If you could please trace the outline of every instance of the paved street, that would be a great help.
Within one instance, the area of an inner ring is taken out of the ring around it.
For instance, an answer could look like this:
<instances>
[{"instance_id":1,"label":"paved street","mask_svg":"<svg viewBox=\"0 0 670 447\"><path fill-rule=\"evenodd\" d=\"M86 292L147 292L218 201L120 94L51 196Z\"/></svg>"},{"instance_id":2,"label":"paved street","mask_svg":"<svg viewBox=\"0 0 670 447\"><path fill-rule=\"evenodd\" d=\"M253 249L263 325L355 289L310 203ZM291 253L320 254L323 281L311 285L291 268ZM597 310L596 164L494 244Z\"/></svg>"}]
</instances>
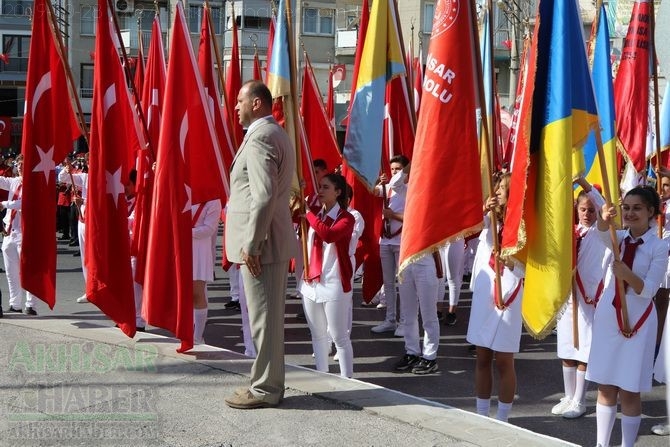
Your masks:
<instances>
[{"instance_id":1,"label":"paved street","mask_svg":"<svg viewBox=\"0 0 670 447\"><path fill-rule=\"evenodd\" d=\"M459 321L455 327L441 326L441 342L438 357L440 373L427 376L392 373L392 366L403 353L403 339L390 336L372 334L369 329L383 319L384 311L360 307L360 284L356 285L354 297L354 324L352 337L355 358L354 377L362 381L468 411L474 411L474 355L469 351L465 336L469 311L470 293L464 289L458 314ZM522 341L522 351L517 357L518 395L511 413L510 423L530 430L581 445L595 445L595 386L591 384L587 397L588 413L581 419L570 421L550 415L550 409L562 395L562 379L560 362L555 355L555 336L538 341L524 334ZM90 324L114 326L92 304L76 304L75 299L84 292L79 258L71 256L75 250L61 243L59 247L58 294L56 307L51 311L43 304L38 305L39 319L56 319L71 318L80 320L83 328ZM210 308L205 338L208 344L238 352L243 352L239 312L224 309L224 305L229 299L229 288L226 274L217 267L217 280L209 286ZM295 318L301 307L300 300L288 298L286 309L286 341L287 363L313 368L311 344L306 323ZM651 426L664 421L665 409L665 387L655 383L654 391L643 395L643 417L638 445L651 446L668 446L668 439L649 434ZM7 286L3 275L0 285L3 296L3 308L7 307ZM618 422L611 437L613 445L620 444L620 427ZM169 335L163 331L149 328L150 333ZM331 361L331 372L337 372L337 364ZM289 293L293 292L295 283L291 278ZM6 318L28 318L14 315Z\"/></svg>"}]
</instances>

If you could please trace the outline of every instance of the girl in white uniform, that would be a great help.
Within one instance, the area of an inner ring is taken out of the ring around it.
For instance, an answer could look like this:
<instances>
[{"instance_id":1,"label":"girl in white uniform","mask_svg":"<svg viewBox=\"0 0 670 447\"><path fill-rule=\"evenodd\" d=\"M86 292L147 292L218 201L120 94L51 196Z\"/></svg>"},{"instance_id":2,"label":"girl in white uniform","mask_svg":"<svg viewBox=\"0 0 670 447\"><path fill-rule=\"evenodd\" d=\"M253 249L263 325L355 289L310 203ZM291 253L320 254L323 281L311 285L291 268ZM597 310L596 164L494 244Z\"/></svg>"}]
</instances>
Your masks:
<instances>
[{"instance_id":1,"label":"girl in white uniform","mask_svg":"<svg viewBox=\"0 0 670 447\"><path fill-rule=\"evenodd\" d=\"M311 334L317 371L328 372L328 357L330 349L329 333L336 346L341 377L353 377L353 351L350 338L349 321L351 322L353 265L349 253L351 237L354 230L355 219L347 210L346 183L344 177L338 174L327 174L319 182L318 195L322 208L307 211L306 218L310 226L307 243L309 248L308 265L308 275L301 280L300 288L306 318Z\"/></svg>"},{"instance_id":2,"label":"girl in white uniform","mask_svg":"<svg viewBox=\"0 0 670 447\"><path fill-rule=\"evenodd\" d=\"M476 362L475 381L477 414L489 416L493 379L493 358L495 357L499 380L497 420L507 421L513 402L516 386L516 374L514 368L514 353L519 351L522 324L521 311L521 300L523 292L524 267L510 259L504 259L493 254L493 235L490 229L491 224L489 217L485 215L485 227L480 236L480 240L474 263L471 285L473 292L471 312L466 341L476 346L477 357ZM500 179L495 189L496 196L488 198L485 207L487 211L494 210L498 223L498 229L501 229L509 192L510 174L505 174ZM491 266L492 262L500 262L502 267L500 276L502 296L501 301L495 298L495 272ZM497 302L503 302L500 307Z\"/></svg>"},{"instance_id":3,"label":"girl in white uniform","mask_svg":"<svg viewBox=\"0 0 670 447\"><path fill-rule=\"evenodd\" d=\"M591 347L592 327L596 304L600 298L604 289L604 279L607 268L611 261L610 252L600 241L595 223L597 219L596 214L605 202L599 192L581 177L577 182L583 187L577 198L576 207L579 223L574 227L577 244L577 264L574 275L573 290L576 294L578 337L578 344L576 348L573 332L574 313L573 308L574 295L570 296L557 323L557 356L562 359L562 365L565 395L552 409L552 413L570 419L578 418L584 414L586 408L584 402L586 383L585 379L588 359Z\"/></svg>"},{"instance_id":4,"label":"girl in white uniform","mask_svg":"<svg viewBox=\"0 0 670 447\"><path fill-rule=\"evenodd\" d=\"M592 343L586 379L599 384L596 410L597 426L597 444L608 447L617 411L617 400L621 401L622 422L622 447L634 446L640 424L641 406L640 392L651 391L654 353L657 327L657 317L652 300L664 277L668 261L668 245L657 236L650 224L658 213L660 201L657 192L649 187L636 187L629 191L623 200L622 211L623 224L628 230L617 230L617 239L621 252L621 260L613 262L605 277L605 289L595 311ZM604 245L611 249L609 225L616 213L616 209L605 205L599 215L598 222L599 236ZM617 290L617 280L624 281L629 330L625 332Z\"/></svg>"},{"instance_id":5,"label":"girl in white uniform","mask_svg":"<svg viewBox=\"0 0 670 447\"><path fill-rule=\"evenodd\" d=\"M193 287L194 319L194 344L204 344L203 335L207 319L208 305L206 283L213 280L214 259L212 254L211 243L212 235L217 233L219 220L222 208L220 199L215 199L192 206L193 226L192 225Z\"/></svg>"}]
</instances>

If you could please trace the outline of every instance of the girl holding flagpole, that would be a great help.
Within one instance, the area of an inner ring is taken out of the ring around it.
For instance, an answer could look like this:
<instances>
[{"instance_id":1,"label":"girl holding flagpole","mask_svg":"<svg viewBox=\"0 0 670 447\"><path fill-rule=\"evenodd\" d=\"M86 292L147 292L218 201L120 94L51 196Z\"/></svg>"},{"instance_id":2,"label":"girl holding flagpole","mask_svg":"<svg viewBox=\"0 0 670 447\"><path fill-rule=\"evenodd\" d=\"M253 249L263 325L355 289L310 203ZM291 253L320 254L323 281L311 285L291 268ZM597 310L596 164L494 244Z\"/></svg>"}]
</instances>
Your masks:
<instances>
[{"instance_id":1,"label":"girl holding flagpole","mask_svg":"<svg viewBox=\"0 0 670 447\"><path fill-rule=\"evenodd\" d=\"M652 223L660 208L660 198L652 187L635 187L627 193L622 204L622 219L625 230L617 230L616 235L622 256L620 260L613 261L605 276L605 289L596 309L593 327L593 336L586 379L599 384L596 410L597 428L597 444L605 447L609 445L611 433L617 414L617 400L621 401L622 447L634 446L641 419L641 392L651 391L653 364L657 327L657 317L652 300L664 278L668 261L668 244L658 237ZM614 206L604 205L598 217L599 238L606 247L613 248L608 229L617 210ZM623 283L625 302L620 298L617 283L620 279ZM626 314L621 310L627 308ZM625 320L627 315L629 326Z\"/></svg>"},{"instance_id":2,"label":"girl holding flagpole","mask_svg":"<svg viewBox=\"0 0 670 447\"><path fill-rule=\"evenodd\" d=\"M609 250L600 242L596 225L597 213L605 202L599 192L582 177L576 181L582 188L576 200L576 210L578 221L574 228L576 240L576 266L574 274L572 293L557 324L557 355L562 361L562 367L565 395L551 410L552 414L559 415L569 419L581 417L585 412L584 398L585 398L587 364L591 347L593 321L596 305L604 289L604 279L607 268L611 262ZM577 320L577 335L576 340L573 327L575 317Z\"/></svg>"},{"instance_id":3,"label":"girl holding flagpole","mask_svg":"<svg viewBox=\"0 0 670 447\"><path fill-rule=\"evenodd\" d=\"M349 324L351 320L352 304L353 266L349 251L355 220L352 214L347 211L347 185L343 176L333 173L325 175L318 183L318 198L322 207L308 210L305 216L310 226L308 234L308 274L302 279L300 287L306 319L311 333L316 370L328 373L328 357L330 349L329 333L336 347L341 377L353 377L353 350L351 345Z\"/></svg>"},{"instance_id":4,"label":"girl holding flagpole","mask_svg":"<svg viewBox=\"0 0 670 447\"><path fill-rule=\"evenodd\" d=\"M493 252L494 243L492 238L501 236L492 234L489 214L484 218L484 228L480 235L480 240L475 258L471 283L473 292L471 313L466 340L476 346L476 361L475 380L477 413L489 417L491 396L493 385L493 357L499 377L497 419L506 422L512 405L516 388L516 375L514 367L514 353L519 352L522 325L521 310L521 300L523 293L523 282L525 271L522 265L509 258L504 258ZM485 204L485 212L490 212L497 220L499 232L501 233L509 192L511 173L502 174L494 189L496 195L488 198ZM500 288L495 287L496 275L494 269L496 261L500 266ZM501 290L502 297L496 297L496 289Z\"/></svg>"}]
</instances>

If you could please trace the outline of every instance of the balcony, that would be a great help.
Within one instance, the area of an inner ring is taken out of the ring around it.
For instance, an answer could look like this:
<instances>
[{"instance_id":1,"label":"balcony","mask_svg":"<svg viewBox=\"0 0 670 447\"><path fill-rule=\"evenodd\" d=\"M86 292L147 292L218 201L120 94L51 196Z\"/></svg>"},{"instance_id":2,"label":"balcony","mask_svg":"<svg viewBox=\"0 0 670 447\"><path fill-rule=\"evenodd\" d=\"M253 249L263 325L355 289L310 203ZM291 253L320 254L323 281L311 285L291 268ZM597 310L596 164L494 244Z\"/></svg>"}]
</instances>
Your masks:
<instances>
[{"instance_id":1,"label":"balcony","mask_svg":"<svg viewBox=\"0 0 670 447\"><path fill-rule=\"evenodd\" d=\"M253 54L254 44L255 43L259 51L263 51L267 50L268 44L268 30L252 28L247 28L245 29L238 29L238 41L241 54L242 53ZM233 39L232 30L226 30L224 36L224 48L227 50L231 48Z\"/></svg>"},{"instance_id":2,"label":"balcony","mask_svg":"<svg viewBox=\"0 0 670 447\"><path fill-rule=\"evenodd\" d=\"M354 55L356 50L358 34L358 30L337 30L336 35L335 50L336 56L341 56Z\"/></svg>"},{"instance_id":3,"label":"balcony","mask_svg":"<svg viewBox=\"0 0 670 447\"><path fill-rule=\"evenodd\" d=\"M132 30L124 29L120 31L122 40L125 47L127 51L135 53L139 48L139 37L138 33L136 29ZM146 53L148 49L151 38L152 31L142 31L142 39L144 48ZM166 44L167 33L163 32L163 43L164 47L167 47Z\"/></svg>"},{"instance_id":4,"label":"balcony","mask_svg":"<svg viewBox=\"0 0 670 447\"><path fill-rule=\"evenodd\" d=\"M8 65L3 62L0 62L0 72L15 73L27 73L28 63L28 57L10 57Z\"/></svg>"}]
</instances>

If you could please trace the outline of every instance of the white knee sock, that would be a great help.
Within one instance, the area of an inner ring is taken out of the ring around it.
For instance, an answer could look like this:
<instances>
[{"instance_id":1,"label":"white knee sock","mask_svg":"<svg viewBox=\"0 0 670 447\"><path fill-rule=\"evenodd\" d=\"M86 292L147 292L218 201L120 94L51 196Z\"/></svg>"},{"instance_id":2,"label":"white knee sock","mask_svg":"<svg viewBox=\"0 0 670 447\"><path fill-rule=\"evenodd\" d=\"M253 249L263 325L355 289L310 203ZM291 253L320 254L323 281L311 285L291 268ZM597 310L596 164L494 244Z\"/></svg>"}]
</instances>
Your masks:
<instances>
[{"instance_id":1,"label":"white knee sock","mask_svg":"<svg viewBox=\"0 0 670 447\"><path fill-rule=\"evenodd\" d=\"M597 403L596 407L597 429L597 444L605 447L609 446L612 429L616 420L617 406L608 406L603 404Z\"/></svg>"},{"instance_id":2,"label":"white knee sock","mask_svg":"<svg viewBox=\"0 0 670 447\"><path fill-rule=\"evenodd\" d=\"M490 399L491 398L487 399L476 398L476 410L477 414L488 417L490 416Z\"/></svg>"},{"instance_id":3,"label":"white knee sock","mask_svg":"<svg viewBox=\"0 0 670 447\"><path fill-rule=\"evenodd\" d=\"M513 405L513 402L507 403L503 403L505 402L498 401L498 405L496 419L503 422L507 422L508 420L509 414Z\"/></svg>"},{"instance_id":4,"label":"white knee sock","mask_svg":"<svg viewBox=\"0 0 670 447\"><path fill-rule=\"evenodd\" d=\"M194 309L193 313L194 325L194 343L200 344L204 344L204 340L203 336L207 320L208 307L201 309Z\"/></svg>"},{"instance_id":5,"label":"white knee sock","mask_svg":"<svg viewBox=\"0 0 670 447\"><path fill-rule=\"evenodd\" d=\"M573 398L574 402L579 402L580 404L584 404L585 397L586 381L585 379L586 371L576 370L576 379Z\"/></svg>"},{"instance_id":6,"label":"white knee sock","mask_svg":"<svg viewBox=\"0 0 670 447\"><path fill-rule=\"evenodd\" d=\"M575 388L577 367L569 367L563 366L563 375L565 394L566 398L572 399L575 393Z\"/></svg>"},{"instance_id":7,"label":"white knee sock","mask_svg":"<svg viewBox=\"0 0 670 447\"><path fill-rule=\"evenodd\" d=\"M641 420L641 416L627 416L622 414L621 418L622 438L622 447L633 447L637 438L638 433Z\"/></svg>"}]
</instances>

